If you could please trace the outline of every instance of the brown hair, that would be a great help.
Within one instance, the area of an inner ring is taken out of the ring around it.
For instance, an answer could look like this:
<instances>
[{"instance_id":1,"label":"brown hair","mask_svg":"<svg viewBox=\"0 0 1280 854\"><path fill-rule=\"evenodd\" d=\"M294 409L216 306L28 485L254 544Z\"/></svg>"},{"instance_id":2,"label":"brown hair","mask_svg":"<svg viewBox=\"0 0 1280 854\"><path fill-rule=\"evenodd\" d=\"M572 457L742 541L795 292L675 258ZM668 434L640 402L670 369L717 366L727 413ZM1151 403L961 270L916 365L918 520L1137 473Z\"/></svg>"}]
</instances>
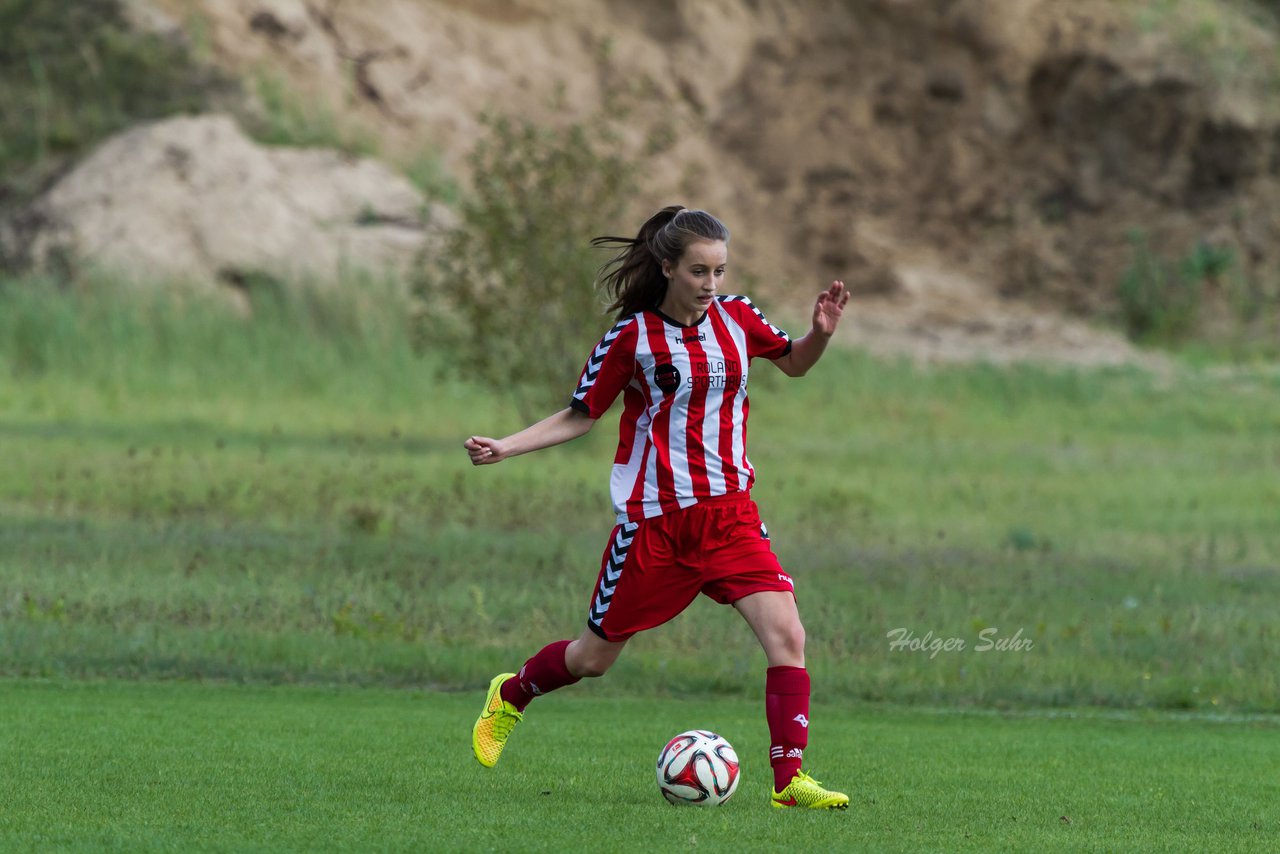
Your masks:
<instances>
[{"instance_id":1,"label":"brown hair","mask_svg":"<svg viewBox=\"0 0 1280 854\"><path fill-rule=\"evenodd\" d=\"M678 262L690 244L699 241L729 241L729 231L720 220L705 211L688 209L680 205L663 207L646 221L635 238L600 236L591 241L592 246L618 249L617 253L600 268L599 285L612 300L607 311L617 311L619 317L656 307L665 299L668 282L662 271L662 261Z\"/></svg>"}]
</instances>

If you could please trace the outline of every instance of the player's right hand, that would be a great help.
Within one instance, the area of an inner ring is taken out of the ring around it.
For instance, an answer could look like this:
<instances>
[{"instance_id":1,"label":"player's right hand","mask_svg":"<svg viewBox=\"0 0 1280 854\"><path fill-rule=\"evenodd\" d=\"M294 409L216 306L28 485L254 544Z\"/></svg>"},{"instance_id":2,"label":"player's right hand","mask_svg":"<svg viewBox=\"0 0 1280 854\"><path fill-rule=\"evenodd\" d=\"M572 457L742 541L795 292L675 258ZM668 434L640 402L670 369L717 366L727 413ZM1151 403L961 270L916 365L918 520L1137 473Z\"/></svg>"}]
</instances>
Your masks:
<instances>
[{"instance_id":1,"label":"player's right hand","mask_svg":"<svg viewBox=\"0 0 1280 854\"><path fill-rule=\"evenodd\" d=\"M467 450L473 465L482 465L496 463L505 458L506 454L499 441L491 438L479 436L473 436L464 441L464 446Z\"/></svg>"}]
</instances>

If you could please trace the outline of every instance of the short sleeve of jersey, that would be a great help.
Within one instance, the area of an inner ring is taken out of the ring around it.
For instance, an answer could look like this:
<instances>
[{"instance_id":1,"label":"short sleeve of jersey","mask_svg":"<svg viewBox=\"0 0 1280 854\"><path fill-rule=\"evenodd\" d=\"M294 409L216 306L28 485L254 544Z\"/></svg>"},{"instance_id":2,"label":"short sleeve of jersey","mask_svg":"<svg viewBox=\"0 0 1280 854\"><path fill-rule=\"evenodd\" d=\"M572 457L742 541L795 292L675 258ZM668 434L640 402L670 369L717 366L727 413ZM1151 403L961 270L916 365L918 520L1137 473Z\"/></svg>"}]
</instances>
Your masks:
<instances>
[{"instance_id":1,"label":"short sleeve of jersey","mask_svg":"<svg viewBox=\"0 0 1280 854\"><path fill-rule=\"evenodd\" d=\"M630 382L634 375L636 361L637 325L632 315L621 320L603 336L588 358L570 403L571 407L595 419L603 415L610 407L618 395Z\"/></svg>"},{"instance_id":2,"label":"short sleeve of jersey","mask_svg":"<svg viewBox=\"0 0 1280 854\"><path fill-rule=\"evenodd\" d=\"M720 299L726 309L745 332L749 359L758 357L773 360L787 354L791 348L791 340L784 331L771 324L762 312L746 296L727 296Z\"/></svg>"}]
</instances>

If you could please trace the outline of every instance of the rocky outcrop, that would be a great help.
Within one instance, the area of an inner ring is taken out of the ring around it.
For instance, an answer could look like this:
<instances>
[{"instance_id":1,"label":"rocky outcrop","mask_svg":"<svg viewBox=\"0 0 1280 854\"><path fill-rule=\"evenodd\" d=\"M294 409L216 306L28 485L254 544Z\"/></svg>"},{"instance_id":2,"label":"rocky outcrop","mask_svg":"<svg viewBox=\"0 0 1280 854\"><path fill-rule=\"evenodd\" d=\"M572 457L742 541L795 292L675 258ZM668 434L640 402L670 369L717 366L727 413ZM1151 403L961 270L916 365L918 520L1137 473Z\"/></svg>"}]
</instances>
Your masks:
<instances>
[{"instance_id":1,"label":"rocky outcrop","mask_svg":"<svg viewBox=\"0 0 1280 854\"><path fill-rule=\"evenodd\" d=\"M449 210L430 205L409 181L374 159L352 159L333 151L263 147L248 139L231 119L222 115L178 118L134 128L107 141L39 199L20 219L27 226L22 241L35 267L57 264L105 266L143 280L182 280L206 287L232 286L233 292L258 276L297 282L327 283L355 270L399 279L450 216Z\"/></svg>"}]
</instances>

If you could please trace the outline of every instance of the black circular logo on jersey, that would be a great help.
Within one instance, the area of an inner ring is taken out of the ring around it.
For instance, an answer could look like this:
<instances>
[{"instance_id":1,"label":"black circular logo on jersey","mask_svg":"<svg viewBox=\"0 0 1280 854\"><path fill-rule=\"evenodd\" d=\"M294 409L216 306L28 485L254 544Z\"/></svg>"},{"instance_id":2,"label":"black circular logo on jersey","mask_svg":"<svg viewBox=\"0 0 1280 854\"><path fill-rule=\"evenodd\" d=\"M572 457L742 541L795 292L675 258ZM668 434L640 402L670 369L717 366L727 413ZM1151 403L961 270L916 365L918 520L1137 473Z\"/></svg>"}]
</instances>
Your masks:
<instances>
[{"instance_id":1,"label":"black circular logo on jersey","mask_svg":"<svg viewBox=\"0 0 1280 854\"><path fill-rule=\"evenodd\" d=\"M674 392L679 388L681 377L677 368L673 365L668 363L656 366L654 370L654 381L658 388L665 393L670 394Z\"/></svg>"}]
</instances>

